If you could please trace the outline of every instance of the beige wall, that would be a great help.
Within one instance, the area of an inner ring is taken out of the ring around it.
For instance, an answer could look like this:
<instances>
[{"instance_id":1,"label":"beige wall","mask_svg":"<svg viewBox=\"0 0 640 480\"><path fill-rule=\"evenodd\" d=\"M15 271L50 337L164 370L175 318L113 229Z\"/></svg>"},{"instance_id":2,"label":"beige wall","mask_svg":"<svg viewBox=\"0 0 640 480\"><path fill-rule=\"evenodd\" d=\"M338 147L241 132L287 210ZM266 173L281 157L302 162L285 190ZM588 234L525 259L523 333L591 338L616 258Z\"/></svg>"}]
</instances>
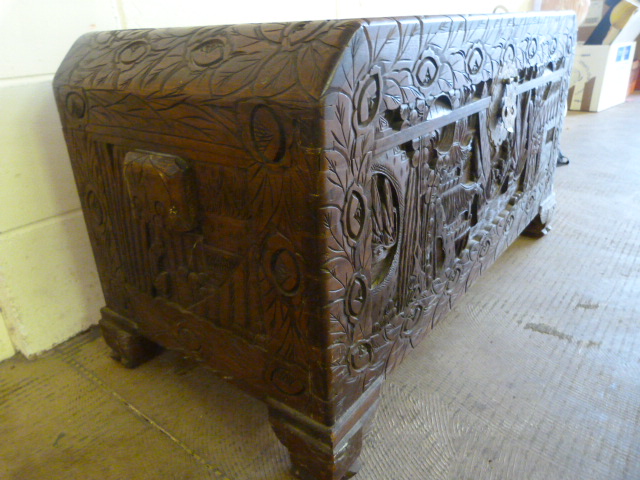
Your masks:
<instances>
[{"instance_id":1,"label":"beige wall","mask_svg":"<svg viewBox=\"0 0 640 480\"><path fill-rule=\"evenodd\" d=\"M444 2L369 0L341 0L310 2L295 0L246 0L238 2L202 0L0 0L0 148L0 360L13 355L13 347L28 356L38 354L97 322L103 300L83 221L51 91L52 75L76 37L88 31L123 28L172 26L375 16L458 13L487 13L501 4L511 11L527 10L533 2L528 0L452 0Z\"/></svg>"}]
</instances>

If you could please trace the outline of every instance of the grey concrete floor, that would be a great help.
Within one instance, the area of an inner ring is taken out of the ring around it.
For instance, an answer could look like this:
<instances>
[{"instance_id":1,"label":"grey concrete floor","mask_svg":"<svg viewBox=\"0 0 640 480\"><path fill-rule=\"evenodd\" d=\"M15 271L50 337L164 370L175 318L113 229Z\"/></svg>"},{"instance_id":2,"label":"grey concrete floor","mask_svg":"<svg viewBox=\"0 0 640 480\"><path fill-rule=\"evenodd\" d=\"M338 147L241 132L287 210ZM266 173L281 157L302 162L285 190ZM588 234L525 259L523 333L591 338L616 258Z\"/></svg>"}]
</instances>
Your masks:
<instances>
[{"instance_id":1,"label":"grey concrete floor","mask_svg":"<svg viewBox=\"0 0 640 480\"><path fill-rule=\"evenodd\" d=\"M387 380L380 409L362 456L364 466L356 480L488 479L639 479L640 475L640 126L640 95L625 104L597 114L569 113L562 138L563 152L571 158L571 164L558 170L556 181L558 209L551 234L540 240L520 238ZM209 374L206 370L169 352L130 372L109 359L108 350L95 330L77 337L33 362L17 356L0 364L0 480L66 479L135 480L227 479L232 480L290 480L287 454L270 430L264 405Z\"/></svg>"}]
</instances>

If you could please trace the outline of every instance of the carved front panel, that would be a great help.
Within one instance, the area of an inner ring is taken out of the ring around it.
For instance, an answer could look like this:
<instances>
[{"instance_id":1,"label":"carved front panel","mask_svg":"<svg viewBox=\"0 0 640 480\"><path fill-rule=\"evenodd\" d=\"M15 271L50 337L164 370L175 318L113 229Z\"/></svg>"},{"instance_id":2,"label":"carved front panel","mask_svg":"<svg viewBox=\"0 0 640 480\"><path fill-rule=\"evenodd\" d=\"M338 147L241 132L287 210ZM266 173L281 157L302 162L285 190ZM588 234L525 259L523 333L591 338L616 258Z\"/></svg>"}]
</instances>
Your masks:
<instances>
[{"instance_id":1,"label":"carved front panel","mask_svg":"<svg viewBox=\"0 0 640 480\"><path fill-rule=\"evenodd\" d=\"M455 17L450 19L418 19L399 22L371 21L352 39L348 53L327 97L326 178L329 199L324 208L331 226L324 266L330 296L326 308L331 321L333 388L355 398L382 374L395 366L412 346L450 309L454 302L539 213L541 203L551 198L553 173L558 152L558 134L562 126L574 40L574 22L568 17L550 17L543 22L525 17L508 20L497 17L472 23ZM338 413L350 404L338 405Z\"/></svg>"}]
</instances>

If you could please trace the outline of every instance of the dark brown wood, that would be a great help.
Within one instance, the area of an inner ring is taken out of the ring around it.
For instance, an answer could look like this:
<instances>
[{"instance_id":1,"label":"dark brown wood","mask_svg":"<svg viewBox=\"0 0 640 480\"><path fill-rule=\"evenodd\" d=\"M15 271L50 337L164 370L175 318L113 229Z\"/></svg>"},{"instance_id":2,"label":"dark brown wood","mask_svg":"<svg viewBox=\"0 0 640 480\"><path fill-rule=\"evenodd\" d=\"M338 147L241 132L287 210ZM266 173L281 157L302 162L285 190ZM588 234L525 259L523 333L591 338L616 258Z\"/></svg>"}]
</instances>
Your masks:
<instances>
[{"instance_id":1,"label":"dark brown wood","mask_svg":"<svg viewBox=\"0 0 640 480\"><path fill-rule=\"evenodd\" d=\"M112 350L112 357L128 368L134 368L152 358L161 351L161 347L140 334L134 324L106 307L101 310L102 317L99 323L103 338Z\"/></svg>"},{"instance_id":2,"label":"dark brown wood","mask_svg":"<svg viewBox=\"0 0 640 480\"><path fill-rule=\"evenodd\" d=\"M337 480L355 470L367 424L371 422L384 378L521 232L545 234L555 206L553 180L575 42L575 19L571 14L548 14L397 18L106 32L85 35L73 47L56 74L54 89L107 305L101 325L107 342L128 365L140 362L154 351L153 343L184 352L267 402L274 431L289 449L295 470L302 477Z\"/></svg>"}]
</instances>

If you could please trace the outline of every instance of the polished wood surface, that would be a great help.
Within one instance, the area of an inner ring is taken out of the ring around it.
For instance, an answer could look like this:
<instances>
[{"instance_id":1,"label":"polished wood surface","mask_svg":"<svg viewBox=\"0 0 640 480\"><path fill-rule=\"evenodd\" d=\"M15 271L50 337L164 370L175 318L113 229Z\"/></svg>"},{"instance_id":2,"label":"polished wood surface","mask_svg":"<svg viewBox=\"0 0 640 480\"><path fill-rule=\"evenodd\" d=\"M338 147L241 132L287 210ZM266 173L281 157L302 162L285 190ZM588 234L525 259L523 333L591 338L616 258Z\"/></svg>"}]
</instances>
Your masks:
<instances>
[{"instance_id":1,"label":"polished wood surface","mask_svg":"<svg viewBox=\"0 0 640 480\"><path fill-rule=\"evenodd\" d=\"M267 402L274 431L290 451L295 471L302 477L337 480L354 473L365 431L374 414L384 378L521 232L544 234L554 210L553 180L575 42L575 17L567 14L397 18L106 32L86 35L76 43L57 72L54 89L107 304L101 322L105 338L123 364L132 366L154 354L158 345L184 352Z\"/></svg>"}]
</instances>

